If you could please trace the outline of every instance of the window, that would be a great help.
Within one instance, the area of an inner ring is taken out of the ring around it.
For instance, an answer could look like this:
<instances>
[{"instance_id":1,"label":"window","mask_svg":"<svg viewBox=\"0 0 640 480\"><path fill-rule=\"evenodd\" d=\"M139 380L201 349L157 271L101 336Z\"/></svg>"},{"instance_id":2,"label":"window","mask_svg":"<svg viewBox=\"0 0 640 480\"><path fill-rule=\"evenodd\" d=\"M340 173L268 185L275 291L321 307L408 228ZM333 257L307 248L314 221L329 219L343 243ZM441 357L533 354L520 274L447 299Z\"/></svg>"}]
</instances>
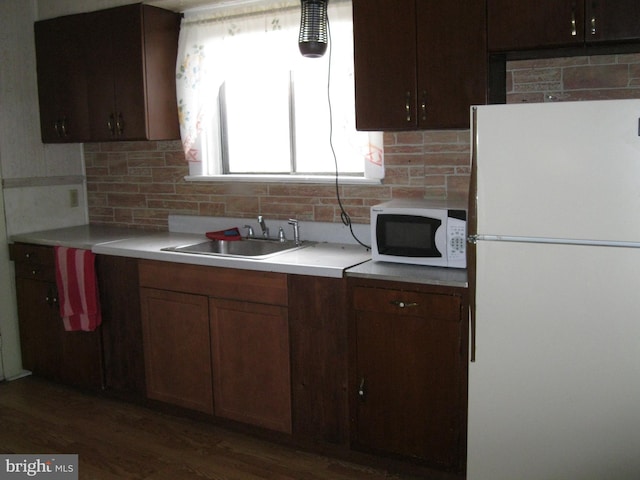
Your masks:
<instances>
[{"instance_id":1,"label":"window","mask_svg":"<svg viewBox=\"0 0 640 480\"><path fill-rule=\"evenodd\" d=\"M337 167L341 177L380 179L383 171L382 134L375 132L357 132L355 128L351 2L337 0L329 4L331 42L327 54L318 59L305 58L299 52L297 42L300 18L300 5L245 14L231 14L226 11L206 15L186 14L181 30L177 72L177 85L182 141L190 166L190 177L206 178L213 176L251 176L302 179L334 176Z\"/></svg>"}]
</instances>

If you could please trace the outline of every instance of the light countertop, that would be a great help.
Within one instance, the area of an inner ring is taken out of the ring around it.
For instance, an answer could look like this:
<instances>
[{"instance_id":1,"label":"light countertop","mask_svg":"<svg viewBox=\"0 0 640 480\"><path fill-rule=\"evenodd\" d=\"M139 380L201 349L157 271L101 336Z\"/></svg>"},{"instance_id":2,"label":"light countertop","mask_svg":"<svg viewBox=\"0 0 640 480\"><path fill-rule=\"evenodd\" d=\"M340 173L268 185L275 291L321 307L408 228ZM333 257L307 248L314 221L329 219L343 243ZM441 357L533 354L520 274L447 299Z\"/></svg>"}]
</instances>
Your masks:
<instances>
[{"instance_id":1,"label":"light countertop","mask_svg":"<svg viewBox=\"0 0 640 480\"><path fill-rule=\"evenodd\" d=\"M466 269L423 266L404 264L400 264L385 262L370 261L352 267L347 270L346 275L350 277L366 278L422 284L467 288L468 284Z\"/></svg>"},{"instance_id":2,"label":"light countertop","mask_svg":"<svg viewBox=\"0 0 640 480\"><path fill-rule=\"evenodd\" d=\"M106 226L92 225L83 225L78 226L12 235L11 241L51 246L62 246L90 250L96 245L109 242L121 240L128 238L147 236L149 232L141 230Z\"/></svg>"},{"instance_id":3,"label":"light countertop","mask_svg":"<svg viewBox=\"0 0 640 480\"><path fill-rule=\"evenodd\" d=\"M174 262L181 263L274 272L339 278L344 276L344 271L351 266L370 260L370 252L361 246L327 243L310 243L303 248L274 255L264 259L240 258L161 251L162 248L184 245L206 240L202 235L181 233L164 232L119 241L98 244L92 248L94 253Z\"/></svg>"},{"instance_id":4,"label":"light countertop","mask_svg":"<svg viewBox=\"0 0 640 480\"><path fill-rule=\"evenodd\" d=\"M371 261L370 251L358 245L324 242L311 242L302 249L280 253L264 259L241 258L192 254L162 251L163 248L188 244L206 240L202 233L167 232L151 232L143 230L94 225L79 226L21 234L12 236L11 241L51 246L65 246L75 248L89 249L98 254L230 268L340 278L345 276L467 288L467 270L461 269L420 266Z\"/></svg>"},{"instance_id":5,"label":"light countertop","mask_svg":"<svg viewBox=\"0 0 640 480\"><path fill-rule=\"evenodd\" d=\"M370 259L370 251L360 246L322 242L314 243L310 242L303 248L274 255L264 259L241 258L192 254L162 251L163 248L188 244L206 240L205 236L199 233L151 232L133 229L114 228L103 226L84 225L80 226L22 234L13 236L11 241L53 246L62 246L87 249L99 254L165 261L190 264L273 272L341 278L346 269Z\"/></svg>"}]
</instances>

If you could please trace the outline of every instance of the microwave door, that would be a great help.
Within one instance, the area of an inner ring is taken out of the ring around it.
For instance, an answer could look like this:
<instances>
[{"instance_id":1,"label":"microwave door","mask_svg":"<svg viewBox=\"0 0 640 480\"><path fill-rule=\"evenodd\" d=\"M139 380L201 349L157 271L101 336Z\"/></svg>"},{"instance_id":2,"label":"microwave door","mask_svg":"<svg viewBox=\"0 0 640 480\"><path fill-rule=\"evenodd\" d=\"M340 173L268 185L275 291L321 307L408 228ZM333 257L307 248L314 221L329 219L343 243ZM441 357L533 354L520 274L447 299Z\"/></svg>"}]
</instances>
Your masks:
<instances>
[{"instance_id":1,"label":"microwave door","mask_svg":"<svg viewBox=\"0 0 640 480\"><path fill-rule=\"evenodd\" d=\"M378 248L381 254L401 257L424 258L433 258L442 257L442 252L437 248L446 242L446 232L442 232L442 221L434 218L413 215L383 214L378 216L377 232L376 232Z\"/></svg>"}]
</instances>

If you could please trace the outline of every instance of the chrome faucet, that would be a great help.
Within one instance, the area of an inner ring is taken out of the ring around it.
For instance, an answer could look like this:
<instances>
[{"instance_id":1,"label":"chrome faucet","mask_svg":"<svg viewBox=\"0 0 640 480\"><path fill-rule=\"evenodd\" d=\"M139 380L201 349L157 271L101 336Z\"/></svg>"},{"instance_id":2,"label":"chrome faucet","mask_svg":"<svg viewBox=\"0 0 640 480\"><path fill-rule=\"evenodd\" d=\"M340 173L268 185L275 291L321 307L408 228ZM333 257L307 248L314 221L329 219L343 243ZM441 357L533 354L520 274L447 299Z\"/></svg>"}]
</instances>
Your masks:
<instances>
[{"instance_id":1,"label":"chrome faucet","mask_svg":"<svg viewBox=\"0 0 640 480\"><path fill-rule=\"evenodd\" d=\"M294 241L296 246L298 246L301 244L299 232L299 221L295 219L289 219L287 223L293 226Z\"/></svg>"},{"instance_id":2,"label":"chrome faucet","mask_svg":"<svg viewBox=\"0 0 640 480\"><path fill-rule=\"evenodd\" d=\"M259 215L257 220L262 231L262 234L265 239L269 237L269 229L266 225L265 223L262 215Z\"/></svg>"}]
</instances>

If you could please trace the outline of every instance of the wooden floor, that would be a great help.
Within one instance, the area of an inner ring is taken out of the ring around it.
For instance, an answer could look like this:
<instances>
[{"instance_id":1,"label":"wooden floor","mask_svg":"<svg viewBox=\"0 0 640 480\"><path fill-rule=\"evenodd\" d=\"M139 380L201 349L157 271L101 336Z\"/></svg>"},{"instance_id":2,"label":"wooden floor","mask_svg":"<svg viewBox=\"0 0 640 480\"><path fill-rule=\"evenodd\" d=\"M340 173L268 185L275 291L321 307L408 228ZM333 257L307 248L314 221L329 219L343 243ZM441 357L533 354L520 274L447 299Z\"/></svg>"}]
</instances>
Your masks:
<instances>
[{"instance_id":1,"label":"wooden floor","mask_svg":"<svg viewBox=\"0 0 640 480\"><path fill-rule=\"evenodd\" d=\"M119 479L176 480L185 479L245 480L262 479L295 480L343 480L416 479L417 477L393 475L377 470L286 448L228 431L208 423L159 413L140 406L83 394L78 391L29 377L0 384L0 453L71 453L79 455L79 479Z\"/></svg>"}]
</instances>

